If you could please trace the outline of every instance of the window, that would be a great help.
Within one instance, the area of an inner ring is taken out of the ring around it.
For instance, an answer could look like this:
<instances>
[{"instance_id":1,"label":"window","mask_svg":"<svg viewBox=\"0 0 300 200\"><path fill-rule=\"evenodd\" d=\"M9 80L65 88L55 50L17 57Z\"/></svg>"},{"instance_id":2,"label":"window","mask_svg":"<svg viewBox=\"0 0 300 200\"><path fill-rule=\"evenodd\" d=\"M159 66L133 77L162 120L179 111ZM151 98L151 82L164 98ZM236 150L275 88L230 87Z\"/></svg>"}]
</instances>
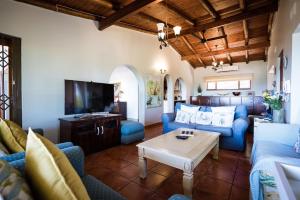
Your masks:
<instances>
[{"instance_id":1,"label":"window","mask_svg":"<svg viewBox=\"0 0 300 200\"><path fill-rule=\"evenodd\" d=\"M207 81L207 90L232 90L247 89L251 89L251 80L247 79L248 80L225 80L211 81Z\"/></svg>"}]
</instances>

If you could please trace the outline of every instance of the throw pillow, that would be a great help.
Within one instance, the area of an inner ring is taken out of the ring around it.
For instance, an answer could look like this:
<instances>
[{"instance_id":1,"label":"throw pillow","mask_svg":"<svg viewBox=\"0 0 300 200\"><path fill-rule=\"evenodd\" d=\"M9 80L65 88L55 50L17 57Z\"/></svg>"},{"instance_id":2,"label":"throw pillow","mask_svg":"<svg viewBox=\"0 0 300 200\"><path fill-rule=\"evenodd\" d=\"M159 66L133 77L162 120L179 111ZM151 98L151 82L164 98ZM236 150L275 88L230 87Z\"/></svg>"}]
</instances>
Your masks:
<instances>
[{"instance_id":1,"label":"throw pillow","mask_svg":"<svg viewBox=\"0 0 300 200\"><path fill-rule=\"evenodd\" d=\"M234 112L213 112L212 123L212 125L222 127L232 127L234 118Z\"/></svg>"},{"instance_id":2,"label":"throw pillow","mask_svg":"<svg viewBox=\"0 0 300 200\"><path fill-rule=\"evenodd\" d=\"M189 113L191 115L190 118L190 123L196 123L196 113L199 111L200 107L201 106L191 106L181 105L181 109L179 110Z\"/></svg>"},{"instance_id":3,"label":"throw pillow","mask_svg":"<svg viewBox=\"0 0 300 200\"><path fill-rule=\"evenodd\" d=\"M32 193L26 182L19 171L14 168L5 161L4 160L0 160L0 192L3 199L16 199L29 200L33 199L32 194Z\"/></svg>"},{"instance_id":4,"label":"throw pillow","mask_svg":"<svg viewBox=\"0 0 300 200\"><path fill-rule=\"evenodd\" d=\"M66 199L70 200L85 199L90 199L87 192L85 187L82 182L80 178L72 166L65 154L61 151L51 142L47 139L41 136L37 136L30 128L27 141L26 154L25 158L26 162L25 168L25 172L28 178L34 189L37 199L51 200L56 199Z\"/></svg>"},{"instance_id":5,"label":"throw pillow","mask_svg":"<svg viewBox=\"0 0 300 200\"><path fill-rule=\"evenodd\" d=\"M0 142L0 157L1 157L5 156L9 154L9 152L5 146L4 146L2 142Z\"/></svg>"},{"instance_id":6,"label":"throw pillow","mask_svg":"<svg viewBox=\"0 0 300 200\"><path fill-rule=\"evenodd\" d=\"M180 110L178 110L176 115L175 122L184 123L189 123L191 116L191 114Z\"/></svg>"},{"instance_id":7,"label":"throw pillow","mask_svg":"<svg viewBox=\"0 0 300 200\"><path fill-rule=\"evenodd\" d=\"M198 111L196 114L196 123L199 124L206 125L210 125L212 123L212 119L213 115L212 112L208 112Z\"/></svg>"},{"instance_id":8,"label":"throw pillow","mask_svg":"<svg viewBox=\"0 0 300 200\"><path fill-rule=\"evenodd\" d=\"M12 121L0 119L0 136L2 141L7 148L13 153L25 151L26 145L27 135L23 129Z\"/></svg>"},{"instance_id":9,"label":"throw pillow","mask_svg":"<svg viewBox=\"0 0 300 200\"><path fill-rule=\"evenodd\" d=\"M235 112L236 106L222 106L220 107L211 107L212 112L219 112L223 113L225 112L230 113Z\"/></svg>"}]
</instances>

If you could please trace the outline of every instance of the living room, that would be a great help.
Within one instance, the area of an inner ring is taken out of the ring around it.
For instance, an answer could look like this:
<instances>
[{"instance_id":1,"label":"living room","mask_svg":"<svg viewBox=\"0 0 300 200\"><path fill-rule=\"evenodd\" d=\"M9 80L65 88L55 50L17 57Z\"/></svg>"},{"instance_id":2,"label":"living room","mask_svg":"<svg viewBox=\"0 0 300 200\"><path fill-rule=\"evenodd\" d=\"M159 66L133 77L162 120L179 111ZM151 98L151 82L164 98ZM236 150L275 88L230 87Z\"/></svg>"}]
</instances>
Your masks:
<instances>
[{"instance_id":1,"label":"living room","mask_svg":"<svg viewBox=\"0 0 300 200\"><path fill-rule=\"evenodd\" d=\"M234 0L219 1L213 0L113 1L103 0L67 1L31 0L0 0L1 117L0 136L7 149L0 157L6 167L16 168L21 172L20 176L30 195L19 196L19 199L164 199L176 200L197 199L269 199L299 199L299 191L291 184L290 179L300 182L299 175L292 170L299 167L299 138L298 134L300 113L298 86L300 70L297 66L300 60L297 56L299 40L299 6L296 1ZM79 111L66 109L70 101L72 108L82 104L75 98L87 99L81 90L77 93L67 87L69 80L72 88L88 88L95 92L95 88L109 87L109 97L102 98L108 104L92 112L88 109ZM49 154L58 155L73 169L65 173L57 160L62 176L76 176L73 181L66 177L49 180L43 190L36 185L37 175L51 177L53 168L49 167L51 158L43 165L35 167L34 155L39 160L48 147ZM30 134L16 137L14 130L21 127ZM8 130L19 144L6 144L12 140L5 135ZM71 195L61 192L69 187L61 183L65 178L71 189ZM45 197L46 187L51 188L53 196ZM14 199L4 192L0 192L2 199ZM221 112L225 112L218 119L219 126L212 120ZM113 136L102 136L109 129L113 129ZM271 172L264 169L265 165L274 167ZM20 125L15 129L8 119ZM88 131L96 136L84 136ZM285 174L292 174L293 178L286 178ZM269 157L265 161L262 156Z\"/></svg>"}]
</instances>

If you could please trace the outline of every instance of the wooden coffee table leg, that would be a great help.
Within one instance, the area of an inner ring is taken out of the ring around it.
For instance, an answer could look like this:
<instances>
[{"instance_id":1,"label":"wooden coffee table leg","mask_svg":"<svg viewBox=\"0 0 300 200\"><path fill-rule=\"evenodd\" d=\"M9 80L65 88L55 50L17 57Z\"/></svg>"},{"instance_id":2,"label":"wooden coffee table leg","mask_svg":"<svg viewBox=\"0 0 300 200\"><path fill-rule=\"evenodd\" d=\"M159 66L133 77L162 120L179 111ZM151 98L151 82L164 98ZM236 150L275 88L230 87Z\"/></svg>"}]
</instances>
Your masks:
<instances>
[{"instance_id":1,"label":"wooden coffee table leg","mask_svg":"<svg viewBox=\"0 0 300 200\"><path fill-rule=\"evenodd\" d=\"M217 142L217 143L213 150L213 159L214 159L218 160L219 148L219 142Z\"/></svg>"},{"instance_id":2,"label":"wooden coffee table leg","mask_svg":"<svg viewBox=\"0 0 300 200\"><path fill-rule=\"evenodd\" d=\"M144 178L142 179L146 178L147 174L147 160L144 156L144 152L142 148L141 150L139 147L138 151L139 157L139 162L138 160L139 166L139 174L140 178Z\"/></svg>"},{"instance_id":3,"label":"wooden coffee table leg","mask_svg":"<svg viewBox=\"0 0 300 200\"><path fill-rule=\"evenodd\" d=\"M189 197L192 198L193 181L193 172L184 172L183 175L183 186L184 194Z\"/></svg>"}]
</instances>

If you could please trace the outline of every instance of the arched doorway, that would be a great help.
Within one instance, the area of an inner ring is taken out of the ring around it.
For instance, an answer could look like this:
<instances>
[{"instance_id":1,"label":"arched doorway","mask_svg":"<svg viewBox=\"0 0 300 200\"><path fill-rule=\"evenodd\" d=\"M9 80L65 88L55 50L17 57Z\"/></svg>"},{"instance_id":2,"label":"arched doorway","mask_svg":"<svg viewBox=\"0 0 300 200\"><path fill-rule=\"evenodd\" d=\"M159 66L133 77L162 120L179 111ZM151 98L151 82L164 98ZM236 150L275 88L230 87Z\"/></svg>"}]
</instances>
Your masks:
<instances>
[{"instance_id":1,"label":"arched doorway","mask_svg":"<svg viewBox=\"0 0 300 200\"><path fill-rule=\"evenodd\" d=\"M174 100L173 93L173 86L171 78L169 74L167 74L164 76L163 85L164 88L163 93L164 102L163 105L163 109L164 113L166 113L173 112L173 102L174 104L173 98Z\"/></svg>"},{"instance_id":2,"label":"arched doorway","mask_svg":"<svg viewBox=\"0 0 300 200\"><path fill-rule=\"evenodd\" d=\"M178 78L177 80L176 78L174 89L174 98L175 102L178 101L186 101L187 99L187 91L185 83L183 79L182 78Z\"/></svg>"},{"instance_id":3,"label":"arched doorway","mask_svg":"<svg viewBox=\"0 0 300 200\"><path fill-rule=\"evenodd\" d=\"M117 67L116 67L111 74L109 82L112 83L118 83L119 85L119 90L122 92L119 92L120 96L119 99L121 102L123 101L127 102L127 118L133 120L140 121L138 122L144 123L144 110L145 108L143 107L144 103L143 99L144 97L144 92L140 89L145 87L142 79L134 67L126 65L122 65Z\"/></svg>"}]
</instances>

